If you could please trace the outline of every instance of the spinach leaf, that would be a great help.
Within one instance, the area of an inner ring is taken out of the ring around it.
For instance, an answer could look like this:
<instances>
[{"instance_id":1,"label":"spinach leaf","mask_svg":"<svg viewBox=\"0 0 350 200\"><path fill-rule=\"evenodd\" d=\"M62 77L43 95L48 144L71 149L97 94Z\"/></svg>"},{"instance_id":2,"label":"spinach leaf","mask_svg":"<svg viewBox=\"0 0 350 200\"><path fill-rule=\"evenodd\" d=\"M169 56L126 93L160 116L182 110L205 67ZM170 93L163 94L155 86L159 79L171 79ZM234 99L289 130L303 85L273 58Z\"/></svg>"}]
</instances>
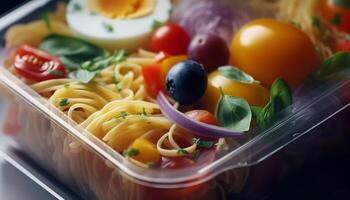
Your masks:
<instances>
[{"instance_id":1,"label":"spinach leaf","mask_svg":"<svg viewBox=\"0 0 350 200\"><path fill-rule=\"evenodd\" d=\"M252 117L252 113L250 109L250 107L246 100L239 98L231 96L225 95L221 89L222 96L216 109L215 115L219 121L222 126L232 130L240 132L247 131L250 129L250 125Z\"/></svg>"},{"instance_id":2,"label":"spinach leaf","mask_svg":"<svg viewBox=\"0 0 350 200\"><path fill-rule=\"evenodd\" d=\"M270 100L268 104L263 108L257 107L251 107L252 113L253 113L253 117L256 121L258 127L263 130L267 128L273 124L273 122L277 120L276 115L288 107L292 104L292 96L291 91L287 84L283 79L280 78L275 80L271 87L270 94Z\"/></svg>"},{"instance_id":3,"label":"spinach leaf","mask_svg":"<svg viewBox=\"0 0 350 200\"><path fill-rule=\"evenodd\" d=\"M326 60L322 65L320 69L320 75L324 77L343 70L347 68L350 68L350 53L348 52L338 52Z\"/></svg>"},{"instance_id":4,"label":"spinach leaf","mask_svg":"<svg viewBox=\"0 0 350 200\"><path fill-rule=\"evenodd\" d=\"M105 55L105 50L82 40L76 38L55 34L51 34L43 40L43 41L39 46L40 49L46 52L61 58L68 70L72 69L70 68L76 69L76 66L81 64L86 61L91 60L97 57Z\"/></svg>"},{"instance_id":5,"label":"spinach leaf","mask_svg":"<svg viewBox=\"0 0 350 200\"><path fill-rule=\"evenodd\" d=\"M255 83L259 83L259 81L256 81L253 77L237 68L232 66L221 66L223 67L219 67L218 70L220 73L222 75L230 79L245 83L250 83L248 84Z\"/></svg>"}]
</instances>

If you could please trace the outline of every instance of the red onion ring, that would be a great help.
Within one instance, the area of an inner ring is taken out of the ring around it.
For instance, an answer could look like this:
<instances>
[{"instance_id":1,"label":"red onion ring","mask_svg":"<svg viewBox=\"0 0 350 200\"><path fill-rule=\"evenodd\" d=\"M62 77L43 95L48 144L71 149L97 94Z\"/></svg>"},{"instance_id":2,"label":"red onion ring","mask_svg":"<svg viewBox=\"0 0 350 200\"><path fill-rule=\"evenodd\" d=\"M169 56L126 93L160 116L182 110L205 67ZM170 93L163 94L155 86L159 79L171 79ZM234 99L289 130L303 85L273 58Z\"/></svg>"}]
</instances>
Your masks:
<instances>
[{"instance_id":1,"label":"red onion ring","mask_svg":"<svg viewBox=\"0 0 350 200\"><path fill-rule=\"evenodd\" d=\"M244 136L245 134L241 132L237 132L224 128L212 125L211 125L196 121L188 117L183 113L182 113L174 108L172 106L162 92L159 92L158 96L157 97L157 101L163 114L173 122L182 128L185 129L194 135L200 136L203 137L216 138L229 137L236 138Z\"/></svg>"}]
</instances>

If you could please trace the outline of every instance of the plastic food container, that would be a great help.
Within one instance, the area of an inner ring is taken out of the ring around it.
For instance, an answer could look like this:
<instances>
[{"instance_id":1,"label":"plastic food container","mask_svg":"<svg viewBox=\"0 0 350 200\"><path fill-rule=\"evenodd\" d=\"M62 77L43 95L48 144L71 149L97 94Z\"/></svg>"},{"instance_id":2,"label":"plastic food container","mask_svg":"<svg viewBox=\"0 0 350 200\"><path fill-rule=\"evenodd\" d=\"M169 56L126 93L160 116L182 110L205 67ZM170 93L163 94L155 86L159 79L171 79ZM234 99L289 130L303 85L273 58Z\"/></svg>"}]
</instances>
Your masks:
<instances>
[{"instance_id":1,"label":"plastic food container","mask_svg":"<svg viewBox=\"0 0 350 200\"><path fill-rule=\"evenodd\" d=\"M294 91L295 102L291 113L281 119L268 129L263 132L253 131L220 154L209 156L211 160L199 160L197 164L187 168L179 169L144 169L130 163L121 155L96 138L80 128L71 120L3 67L0 67L0 80L2 87L2 95L7 97L12 104L11 111L11 119L16 126L11 135L14 141L14 146L22 151L42 166L77 193L84 199L99 199L103 200L126 199L132 200L137 199L209 199L263 199L283 180L308 161L316 159L324 153L335 151L348 137L345 133L349 128L346 115L350 97L348 93L350 86L350 81L345 74L323 83L310 85L304 84ZM31 1L0 19L0 35L2 39L7 28L13 24L26 22L38 18L46 8L51 8L55 5L55 1L41 0ZM71 148L72 142L79 142L79 148Z\"/></svg>"}]
</instances>

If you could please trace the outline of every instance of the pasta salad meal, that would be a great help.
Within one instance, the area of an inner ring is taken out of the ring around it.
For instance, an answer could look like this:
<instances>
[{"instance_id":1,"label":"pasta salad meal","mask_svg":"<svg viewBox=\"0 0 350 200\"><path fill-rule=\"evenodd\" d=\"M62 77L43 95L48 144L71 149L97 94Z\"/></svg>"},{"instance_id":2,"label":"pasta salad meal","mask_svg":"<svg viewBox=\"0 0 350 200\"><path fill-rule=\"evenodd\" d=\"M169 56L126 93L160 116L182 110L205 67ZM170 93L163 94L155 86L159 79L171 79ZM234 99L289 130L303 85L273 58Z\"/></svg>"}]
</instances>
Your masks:
<instances>
[{"instance_id":1,"label":"pasta salad meal","mask_svg":"<svg viewBox=\"0 0 350 200\"><path fill-rule=\"evenodd\" d=\"M126 161L150 170L184 168L196 165L198 160L207 163L213 162L217 154L238 144L242 138L248 138L271 127L275 122L293 112L293 93L301 84L324 80L344 69L350 60L350 4L345 0L272 1L268 0L182 0L71 0L58 3L55 11L44 12L41 19L24 24L17 24L8 29L5 40L6 47L5 66L20 79L89 133L102 141L115 151L123 155ZM68 144L71 149L79 148L80 143L72 141Z\"/></svg>"}]
</instances>

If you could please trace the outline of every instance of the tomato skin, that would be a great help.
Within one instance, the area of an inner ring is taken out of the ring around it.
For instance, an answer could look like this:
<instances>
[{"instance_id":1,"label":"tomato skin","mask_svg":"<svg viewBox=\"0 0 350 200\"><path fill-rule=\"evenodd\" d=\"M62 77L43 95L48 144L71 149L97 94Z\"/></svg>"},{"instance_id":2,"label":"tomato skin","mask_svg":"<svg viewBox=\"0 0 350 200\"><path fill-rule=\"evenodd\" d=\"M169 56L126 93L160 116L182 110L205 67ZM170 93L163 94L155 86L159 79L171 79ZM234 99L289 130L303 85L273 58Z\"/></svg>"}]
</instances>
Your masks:
<instances>
[{"instance_id":1,"label":"tomato skin","mask_svg":"<svg viewBox=\"0 0 350 200\"><path fill-rule=\"evenodd\" d=\"M159 63L154 63L152 64L143 65L142 68L142 73L144 80L147 92L152 98L156 98L157 95L159 91L164 91L165 89L164 83L162 82L161 77L161 64Z\"/></svg>"},{"instance_id":2,"label":"tomato skin","mask_svg":"<svg viewBox=\"0 0 350 200\"><path fill-rule=\"evenodd\" d=\"M193 111L186 112L186 115L192 119L193 119L197 121L212 125L219 125L219 123L218 121L213 114L205 110L191 110Z\"/></svg>"},{"instance_id":3,"label":"tomato skin","mask_svg":"<svg viewBox=\"0 0 350 200\"><path fill-rule=\"evenodd\" d=\"M338 52L344 51L349 52L350 52L350 40L340 40L342 41L338 41L336 45L335 51Z\"/></svg>"},{"instance_id":4,"label":"tomato skin","mask_svg":"<svg viewBox=\"0 0 350 200\"><path fill-rule=\"evenodd\" d=\"M35 48L31 47L27 45L23 45L18 49L15 57L14 66L18 74L26 79L38 82L52 79L63 78L66 76L66 73L64 65L59 59L46 53Z\"/></svg>"},{"instance_id":5,"label":"tomato skin","mask_svg":"<svg viewBox=\"0 0 350 200\"><path fill-rule=\"evenodd\" d=\"M287 22L283 22L271 19L259 19L251 22L242 27L237 33L234 38L231 45L231 63L254 77L256 80L260 81L265 85L270 87L275 80L280 77L285 79L290 86L295 86L307 78L307 76L317 68L317 57L315 48L309 37L299 29Z\"/></svg>"},{"instance_id":6,"label":"tomato skin","mask_svg":"<svg viewBox=\"0 0 350 200\"><path fill-rule=\"evenodd\" d=\"M221 87L225 94L242 98L246 100L251 106L255 106L264 107L269 100L270 96L268 90L262 86L258 84L250 84L244 83L229 79L219 73L221 72L217 70L209 74L208 79L208 84L207 89L204 95L200 101L201 105L207 110L214 113L217 105L221 97L219 89Z\"/></svg>"},{"instance_id":7,"label":"tomato skin","mask_svg":"<svg viewBox=\"0 0 350 200\"><path fill-rule=\"evenodd\" d=\"M175 24L167 24L157 29L152 37L152 42L151 40L153 50L157 52L163 51L172 55L186 54L190 41L190 38L186 31L181 27Z\"/></svg>"},{"instance_id":8,"label":"tomato skin","mask_svg":"<svg viewBox=\"0 0 350 200\"><path fill-rule=\"evenodd\" d=\"M350 8L344 8L337 6L334 2L334 0L320 0L319 8L322 16L327 22L331 23L334 18L336 15L340 15L341 17L340 24L338 25L334 25L338 30L350 33ZM348 1L346 0L341 0L344 1Z\"/></svg>"}]
</instances>

